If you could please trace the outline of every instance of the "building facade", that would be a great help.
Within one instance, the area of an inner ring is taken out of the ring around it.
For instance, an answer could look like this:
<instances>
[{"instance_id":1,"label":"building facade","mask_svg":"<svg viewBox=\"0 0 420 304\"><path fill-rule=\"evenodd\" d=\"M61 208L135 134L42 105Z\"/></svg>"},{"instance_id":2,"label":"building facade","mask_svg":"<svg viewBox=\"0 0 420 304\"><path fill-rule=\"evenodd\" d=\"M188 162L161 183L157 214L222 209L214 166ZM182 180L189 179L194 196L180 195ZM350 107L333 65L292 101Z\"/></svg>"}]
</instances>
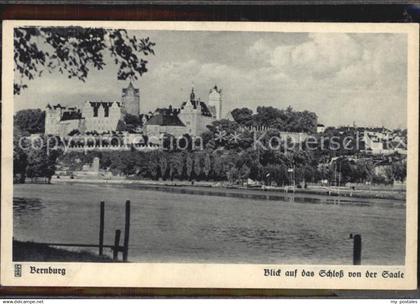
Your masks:
<instances>
[{"instance_id":1,"label":"building facade","mask_svg":"<svg viewBox=\"0 0 420 304\"><path fill-rule=\"evenodd\" d=\"M51 106L47 104L45 122L45 133L51 135L66 136L74 132L82 133L89 132L96 132L101 133L116 130L119 121L122 117L122 112L120 102L96 102L86 101L82 109L75 107L64 107L60 105Z\"/></svg>"},{"instance_id":2,"label":"building facade","mask_svg":"<svg viewBox=\"0 0 420 304\"><path fill-rule=\"evenodd\" d=\"M140 102L139 89L135 88L131 82L127 88L122 89L122 93L121 102L116 101L108 102L104 102L86 101L81 108L75 107L66 107L59 104L52 106L47 104L45 123L45 133L53 135L64 136L69 135L72 131L76 130L81 133L92 132L102 133L117 130L118 122L123 118L125 114L129 114L139 116L140 106Z\"/></svg>"},{"instance_id":3,"label":"building facade","mask_svg":"<svg viewBox=\"0 0 420 304\"><path fill-rule=\"evenodd\" d=\"M210 88L208 105L211 113L212 113L213 117L218 120L222 118L222 90L217 87L217 85L215 85L211 90Z\"/></svg>"},{"instance_id":4,"label":"building facade","mask_svg":"<svg viewBox=\"0 0 420 304\"><path fill-rule=\"evenodd\" d=\"M48 105L46 110L45 133L55 135L66 136L73 132L78 131L78 133L95 132L100 134L117 130L119 122L128 114L136 116L140 118L140 101L139 90L134 88L131 81L127 88L122 90L121 102L116 101L110 102L106 102L86 101L80 109L76 107L65 107L59 105L52 106ZM215 120L221 118L222 104L222 99L221 90L215 85L209 92L208 102L202 100L196 96L193 87L188 99L181 104L179 108L158 109L151 115L141 115L143 129L135 132L144 134L150 137L159 137L163 134L170 134L177 137L187 134L191 136L199 136L208 130L208 126L212 124Z\"/></svg>"},{"instance_id":5,"label":"building facade","mask_svg":"<svg viewBox=\"0 0 420 304\"><path fill-rule=\"evenodd\" d=\"M53 135L64 136L68 135L72 130L78 130L83 133L85 125L81 110L76 107L65 107L58 104L53 106L47 105L46 109L45 124L45 133Z\"/></svg>"},{"instance_id":6,"label":"building facade","mask_svg":"<svg viewBox=\"0 0 420 304\"><path fill-rule=\"evenodd\" d=\"M86 101L83 107L83 111L82 111L85 122L84 132L91 132L95 131L101 133L109 131L113 131L117 130L118 123L121 118L122 120L123 114L121 104L118 102L96 102Z\"/></svg>"},{"instance_id":7,"label":"building facade","mask_svg":"<svg viewBox=\"0 0 420 304\"><path fill-rule=\"evenodd\" d=\"M194 137L199 136L208 130L207 126L212 124L220 114L221 108L221 91L215 86L210 92L208 103L197 98L193 87L192 89L189 98L181 104L180 108L173 109L171 106L167 109L158 109L144 124L144 132L149 137L158 137L164 134L169 134L178 137L187 134ZM213 106L209 106L211 99Z\"/></svg>"},{"instance_id":8,"label":"building facade","mask_svg":"<svg viewBox=\"0 0 420 304\"><path fill-rule=\"evenodd\" d=\"M144 133L148 138L149 142L156 144L160 142L160 140L164 134L169 134L175 137L180 137L187 133L186 127L184 123L180 119L178 116L177 110L173 110L171 107L167 109L161 109L157 110L154 114L145 124L143 129Z\"/></svg>"},{"instance_id":9,"label":"building facade","mask_svg":"<svg viewBox=\"0 0 420 304\"><path fill-rule=\"evenodd\" d=\"M186 130L185 134L186 133L192 136L198 136L209 129L206 127L216 120L216 118L210 110L207 103L203 101L196 97L194 90L194 88L192 88L189 99L182 103L178 116L185 126Z\"/></svg>"},{"instance_id":10,"label":"building facade","mask_svg":"<svg viewBox=\"0 0 420 304\"><path fill-rule=\"evenodd\" d=\"M365 147L365 152L370 153L375 155L382 154L391 154L396 153L403 154L407 154L407 145L406 140L397 134L393 134L390 130L375 131L371 131L365 130L362 139L364 143Z\"/></svg>"}]
</instances>

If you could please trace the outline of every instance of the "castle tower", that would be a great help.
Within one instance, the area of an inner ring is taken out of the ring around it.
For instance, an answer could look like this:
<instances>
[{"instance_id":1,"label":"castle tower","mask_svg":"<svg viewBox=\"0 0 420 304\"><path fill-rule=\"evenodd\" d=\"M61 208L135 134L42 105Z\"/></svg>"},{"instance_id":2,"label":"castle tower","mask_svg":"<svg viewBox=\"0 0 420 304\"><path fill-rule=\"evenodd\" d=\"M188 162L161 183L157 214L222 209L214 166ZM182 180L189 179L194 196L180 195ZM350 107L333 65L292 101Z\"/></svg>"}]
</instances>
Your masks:
<instances>
[{"instance_id":1,"label":"castle tower","mask_svg":"<svg viewBox=\"0 0 420 304\"><path fill-rule=\"evenodd\" d=\"M127 88L123 88L122 91L122 109L124 114L129 114L137 116L139 116L140 112L140 98L139 89L135 88L132 83L131 80Z\"/></svg>"},{"instance_id":2,"label":"castle tower","mask_svg":"<svg viewBox=\"0 0 420 304\"><path fill-rule=\"evenodd\" d=\"M59 123L61 119L62 111L62 107L59 105L55 106L51 106L48 104L46 108L45 125L44 133L46 134L57 135L59 132Z\"/></svg>"},{"instance_id":3,"label":"castle tower","mask_svg":"<svg viewBox=\"0 0 420 304\"><path fill-rule=\"evenodd\" d=\"M214 117L218 120L221 119L222 107L222 90L220 89L215 85L210 91L209 94L209 107L212 112L213 116Z\"/></svg>"}]
</instances>

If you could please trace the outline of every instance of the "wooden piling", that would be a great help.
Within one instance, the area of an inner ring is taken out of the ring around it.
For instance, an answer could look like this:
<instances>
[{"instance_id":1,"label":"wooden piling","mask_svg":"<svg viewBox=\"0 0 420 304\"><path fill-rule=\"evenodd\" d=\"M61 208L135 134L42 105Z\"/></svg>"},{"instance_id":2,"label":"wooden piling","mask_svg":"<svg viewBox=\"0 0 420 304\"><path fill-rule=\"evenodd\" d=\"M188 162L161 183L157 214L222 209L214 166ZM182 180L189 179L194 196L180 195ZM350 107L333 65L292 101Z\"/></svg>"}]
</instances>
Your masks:
<instances>
[{"instance_id":1,"label":"wooden piling","mask_svg":"<svg viewBox=\"0 0 420 304\"><path fill-rule=\"evenodd\" d=\"M104 232L104 224L105 208L104 201L101 201L100 204L100 217L99 236L99 255L103 255L103 250Z\"/></svg>"},{"instance_id":2,"label":"wooden piling","mask_svg":"<svg viewBox=\"0 0 420 304\"><path fill-rule=\"evenodd\" d=\"M361 265L361 256L362 244L362 240L361 235L357 234L353 236L353 265Z\"/></svg>"},{"instance_id":3,"label":"wooden piling","mask_svg":"<svg viewBox=\"0 0 420 304\"><path fill-rule=\"evenodd\" d=\"M130 200L128 200L126 201L125 210L125 227L124 236L123 255L123 261L127 261L128 259L128 249L129 241L130 221Z\"/></svg>"},{"instance_id":4,"label":"wooden piling","mask_svg":"<svg viewBox=\"0 0 420 304\"><path fill-rule=\"evenodd\" d=\"M116 230L115 233L114 245L113 250L113 259L114 261L118 259L118 253L120 248L119 244L120 240L121 230Z\"/></svg>"}]
</instances>

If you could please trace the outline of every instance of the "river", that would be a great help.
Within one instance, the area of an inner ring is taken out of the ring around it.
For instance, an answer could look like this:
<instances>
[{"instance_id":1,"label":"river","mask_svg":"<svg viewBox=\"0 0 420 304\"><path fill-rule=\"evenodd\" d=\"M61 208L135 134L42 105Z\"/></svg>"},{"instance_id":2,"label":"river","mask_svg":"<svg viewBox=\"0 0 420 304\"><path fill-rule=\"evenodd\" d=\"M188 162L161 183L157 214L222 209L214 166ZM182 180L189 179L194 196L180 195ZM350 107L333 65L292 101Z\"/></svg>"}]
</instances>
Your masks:
<instances>
[{"instance_id":1,"label":"river","mask_svg":"<svg viewBox=\"0 0 420 304\"><path fill-rule=\"evenodd\" d=\"M258 195L254 196L235 194L222 197L214 193L191 191L156 189L134 185L76 184L14 184L14 237L20 241L87 243L97 243L99 227L99 201L105 200L105 244L112 244L115 229L124 230L124 204L127 199L131 200L131 223L129 260L135 262L251 263L304 264L352 264L352 244L349 234L360 233L363 237L362 264L381 265L403 265L405 258L405 202L388 200L340 200L314 195L297 195L292 200L292 194L280 196ZM109 248L104 253L111 254Z\"/></svg>"}]
</instances>

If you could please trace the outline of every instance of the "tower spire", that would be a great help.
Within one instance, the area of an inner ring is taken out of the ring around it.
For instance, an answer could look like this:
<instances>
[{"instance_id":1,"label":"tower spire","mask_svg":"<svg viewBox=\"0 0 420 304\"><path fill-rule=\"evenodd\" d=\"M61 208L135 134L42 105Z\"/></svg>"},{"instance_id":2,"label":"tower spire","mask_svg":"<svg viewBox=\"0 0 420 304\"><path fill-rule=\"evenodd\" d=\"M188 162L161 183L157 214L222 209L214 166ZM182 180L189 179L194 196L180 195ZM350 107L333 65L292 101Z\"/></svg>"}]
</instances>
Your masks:
<instances>
[{"instance_id":1,"label":"tower spire","mask_svg":"<svg viewBox=\"0 0 420 304\"><path fill-rule=\"evenodd\" d=\"M194 82L192 82L192 83L192 87L190 97L190 101L193 103L195 100L194 84Z\"/></svg>"},{"instance_id":2,"label":"tower spire","mask_svg":"<svg viewBox=\"0 0 420 304\"><path fill-rule=\"evenodd\" d=\"M211 90L210 88L209 96L209 100L208 104L214 117L217 119L221 119L222 107L222 89L218 88L216 84Z\"/></svg>"}]
</instances>

